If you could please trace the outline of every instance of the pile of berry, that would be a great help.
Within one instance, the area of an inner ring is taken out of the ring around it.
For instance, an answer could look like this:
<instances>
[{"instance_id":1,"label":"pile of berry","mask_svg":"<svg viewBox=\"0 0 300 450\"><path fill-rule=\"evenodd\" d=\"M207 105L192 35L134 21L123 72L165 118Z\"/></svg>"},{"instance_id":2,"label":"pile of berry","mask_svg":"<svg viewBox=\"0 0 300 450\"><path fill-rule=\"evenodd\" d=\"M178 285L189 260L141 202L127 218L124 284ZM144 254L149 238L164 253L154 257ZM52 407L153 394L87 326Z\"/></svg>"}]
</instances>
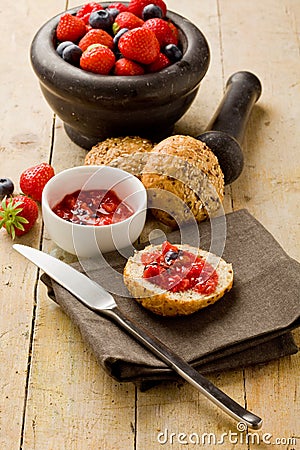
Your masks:
<instances>
[{"instance_id":1,"label":"pile of berry","mask_svg":"<svg viewBox=\"0 0 300 450\"><path fill-rule=\"evenodd\" d=\"M121 3L113 3L104 8L100 3L92 2L86 4L79 9L75 15L66 13L61 16L56 30L57 46L56 50L65 61L84 70L98 74L107 75L139 75L156 72L182 59L182 53L179 46L178 29L166 16L167 10L166 5L163 0L131 0L127 6Z\"/></svg>"}]
</instances>

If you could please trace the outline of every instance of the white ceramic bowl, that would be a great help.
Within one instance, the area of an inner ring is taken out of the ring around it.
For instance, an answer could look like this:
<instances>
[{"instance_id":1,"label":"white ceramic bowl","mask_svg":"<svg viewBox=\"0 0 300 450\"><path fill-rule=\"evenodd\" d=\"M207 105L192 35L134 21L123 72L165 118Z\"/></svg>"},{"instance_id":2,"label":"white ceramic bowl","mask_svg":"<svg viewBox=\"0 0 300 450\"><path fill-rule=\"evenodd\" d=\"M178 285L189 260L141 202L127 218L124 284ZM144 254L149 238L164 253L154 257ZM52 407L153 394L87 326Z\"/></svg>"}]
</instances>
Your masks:
<instances>
[{"instance_id":1,"label":"white ceramic bowl","mask_svg":"<svg viewBox=\"0 0 300 450\"><path fill-rule=\"evenodd\" d=\"M79 166L62 171L49 180L43 191L42 202L42 213L45 226L52 240L60 247L66 251L79 257L95 257L99 254L121 249L130 246L139 236L143 229L146 217L147 201L147 194L145 188L138 178L125 171L107 166ZM134 211L133 215L123 221L108 225L97 226L74 224L63 219L53 212L52 208L56 206L66 195L82 189L86 190L99 189L113 190L121 200L126 202Z\"/></svg>"}]
</instances>

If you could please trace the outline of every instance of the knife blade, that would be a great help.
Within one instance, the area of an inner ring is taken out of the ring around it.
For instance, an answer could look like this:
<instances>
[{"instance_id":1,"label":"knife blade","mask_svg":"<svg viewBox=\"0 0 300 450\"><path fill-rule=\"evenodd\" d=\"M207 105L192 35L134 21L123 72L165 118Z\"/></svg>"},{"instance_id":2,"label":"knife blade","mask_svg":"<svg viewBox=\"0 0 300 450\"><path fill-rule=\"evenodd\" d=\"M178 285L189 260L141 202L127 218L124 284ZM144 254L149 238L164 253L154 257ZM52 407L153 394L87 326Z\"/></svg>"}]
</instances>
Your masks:
<instances>
[{"instance_id":1,"label":"knife blade","mask_svg":"<svg viewBox=\"0 0 300 450\"><path fill-rule=\"evenodd\" d=\"M33 263L49 276L73 295L86 306L97 313L109 318L126 331L159 358L184 379L197 389L216 405L238 422L242 422L253 429L260 429L262 425L262 419L251 412L247 410L236 402L197 371L183 359L148 331L128 317L119 309L112 295L88 277L62 261L46 253L25 245L18 244L14 244L13 248Z\"/></svg>"}]
</instances>

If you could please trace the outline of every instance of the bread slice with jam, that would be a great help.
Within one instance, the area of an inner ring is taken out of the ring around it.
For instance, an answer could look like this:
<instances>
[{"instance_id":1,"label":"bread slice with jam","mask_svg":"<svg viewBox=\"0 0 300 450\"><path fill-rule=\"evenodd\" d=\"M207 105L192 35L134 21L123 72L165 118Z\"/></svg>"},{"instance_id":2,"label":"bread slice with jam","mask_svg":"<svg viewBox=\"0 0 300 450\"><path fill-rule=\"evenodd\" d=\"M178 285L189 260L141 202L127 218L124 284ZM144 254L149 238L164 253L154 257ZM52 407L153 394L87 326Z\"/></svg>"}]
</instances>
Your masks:
<instances>
[{"instance_id":1,"label":"bread slice with jam","mask_svg":"<svg viewBox=\"0 0 300 450\"><path fill-rule=\"evenodd\" d=\"M221 298L230 290L233 284L233 272L232 265L226 262L222 258L200 249L186 245L173 245L166 241L164 243L156 246L150 245L140 251L136 251L134 255L128 259L123 273L125 285L132 296L144 307L156 314L166 316L188 315L214 303Z\"/></svg>"}]
</instances>

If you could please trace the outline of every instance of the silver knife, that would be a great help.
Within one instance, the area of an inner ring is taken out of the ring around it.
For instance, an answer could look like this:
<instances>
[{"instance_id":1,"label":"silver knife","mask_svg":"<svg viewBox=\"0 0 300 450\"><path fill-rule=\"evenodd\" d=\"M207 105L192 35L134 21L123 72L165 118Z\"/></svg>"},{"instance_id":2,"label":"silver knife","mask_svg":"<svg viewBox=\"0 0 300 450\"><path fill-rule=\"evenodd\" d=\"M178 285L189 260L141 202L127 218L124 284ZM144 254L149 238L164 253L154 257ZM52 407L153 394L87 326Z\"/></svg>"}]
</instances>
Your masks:
<instances>
[{"instance_id":1,"label":"silver knife","mask_svg":"<svg viewBox=\"0 0 300 450\"><path fill-rule=\"evenodd\" d=\"M109 318L125 330L154 354L184 379L197 389L216 405L238 422L243 422L251 428L256 430L261 428L262 424L262 419L244 408L233 400L197 371L162 342L145 329L124 314L118 308L113 296L95 282L69 265L58 259L41 251L28 246L17 244L12 247L41 269L55 281L73 295L86 306L95 312Z\"/></svg>"}]
</instances>

